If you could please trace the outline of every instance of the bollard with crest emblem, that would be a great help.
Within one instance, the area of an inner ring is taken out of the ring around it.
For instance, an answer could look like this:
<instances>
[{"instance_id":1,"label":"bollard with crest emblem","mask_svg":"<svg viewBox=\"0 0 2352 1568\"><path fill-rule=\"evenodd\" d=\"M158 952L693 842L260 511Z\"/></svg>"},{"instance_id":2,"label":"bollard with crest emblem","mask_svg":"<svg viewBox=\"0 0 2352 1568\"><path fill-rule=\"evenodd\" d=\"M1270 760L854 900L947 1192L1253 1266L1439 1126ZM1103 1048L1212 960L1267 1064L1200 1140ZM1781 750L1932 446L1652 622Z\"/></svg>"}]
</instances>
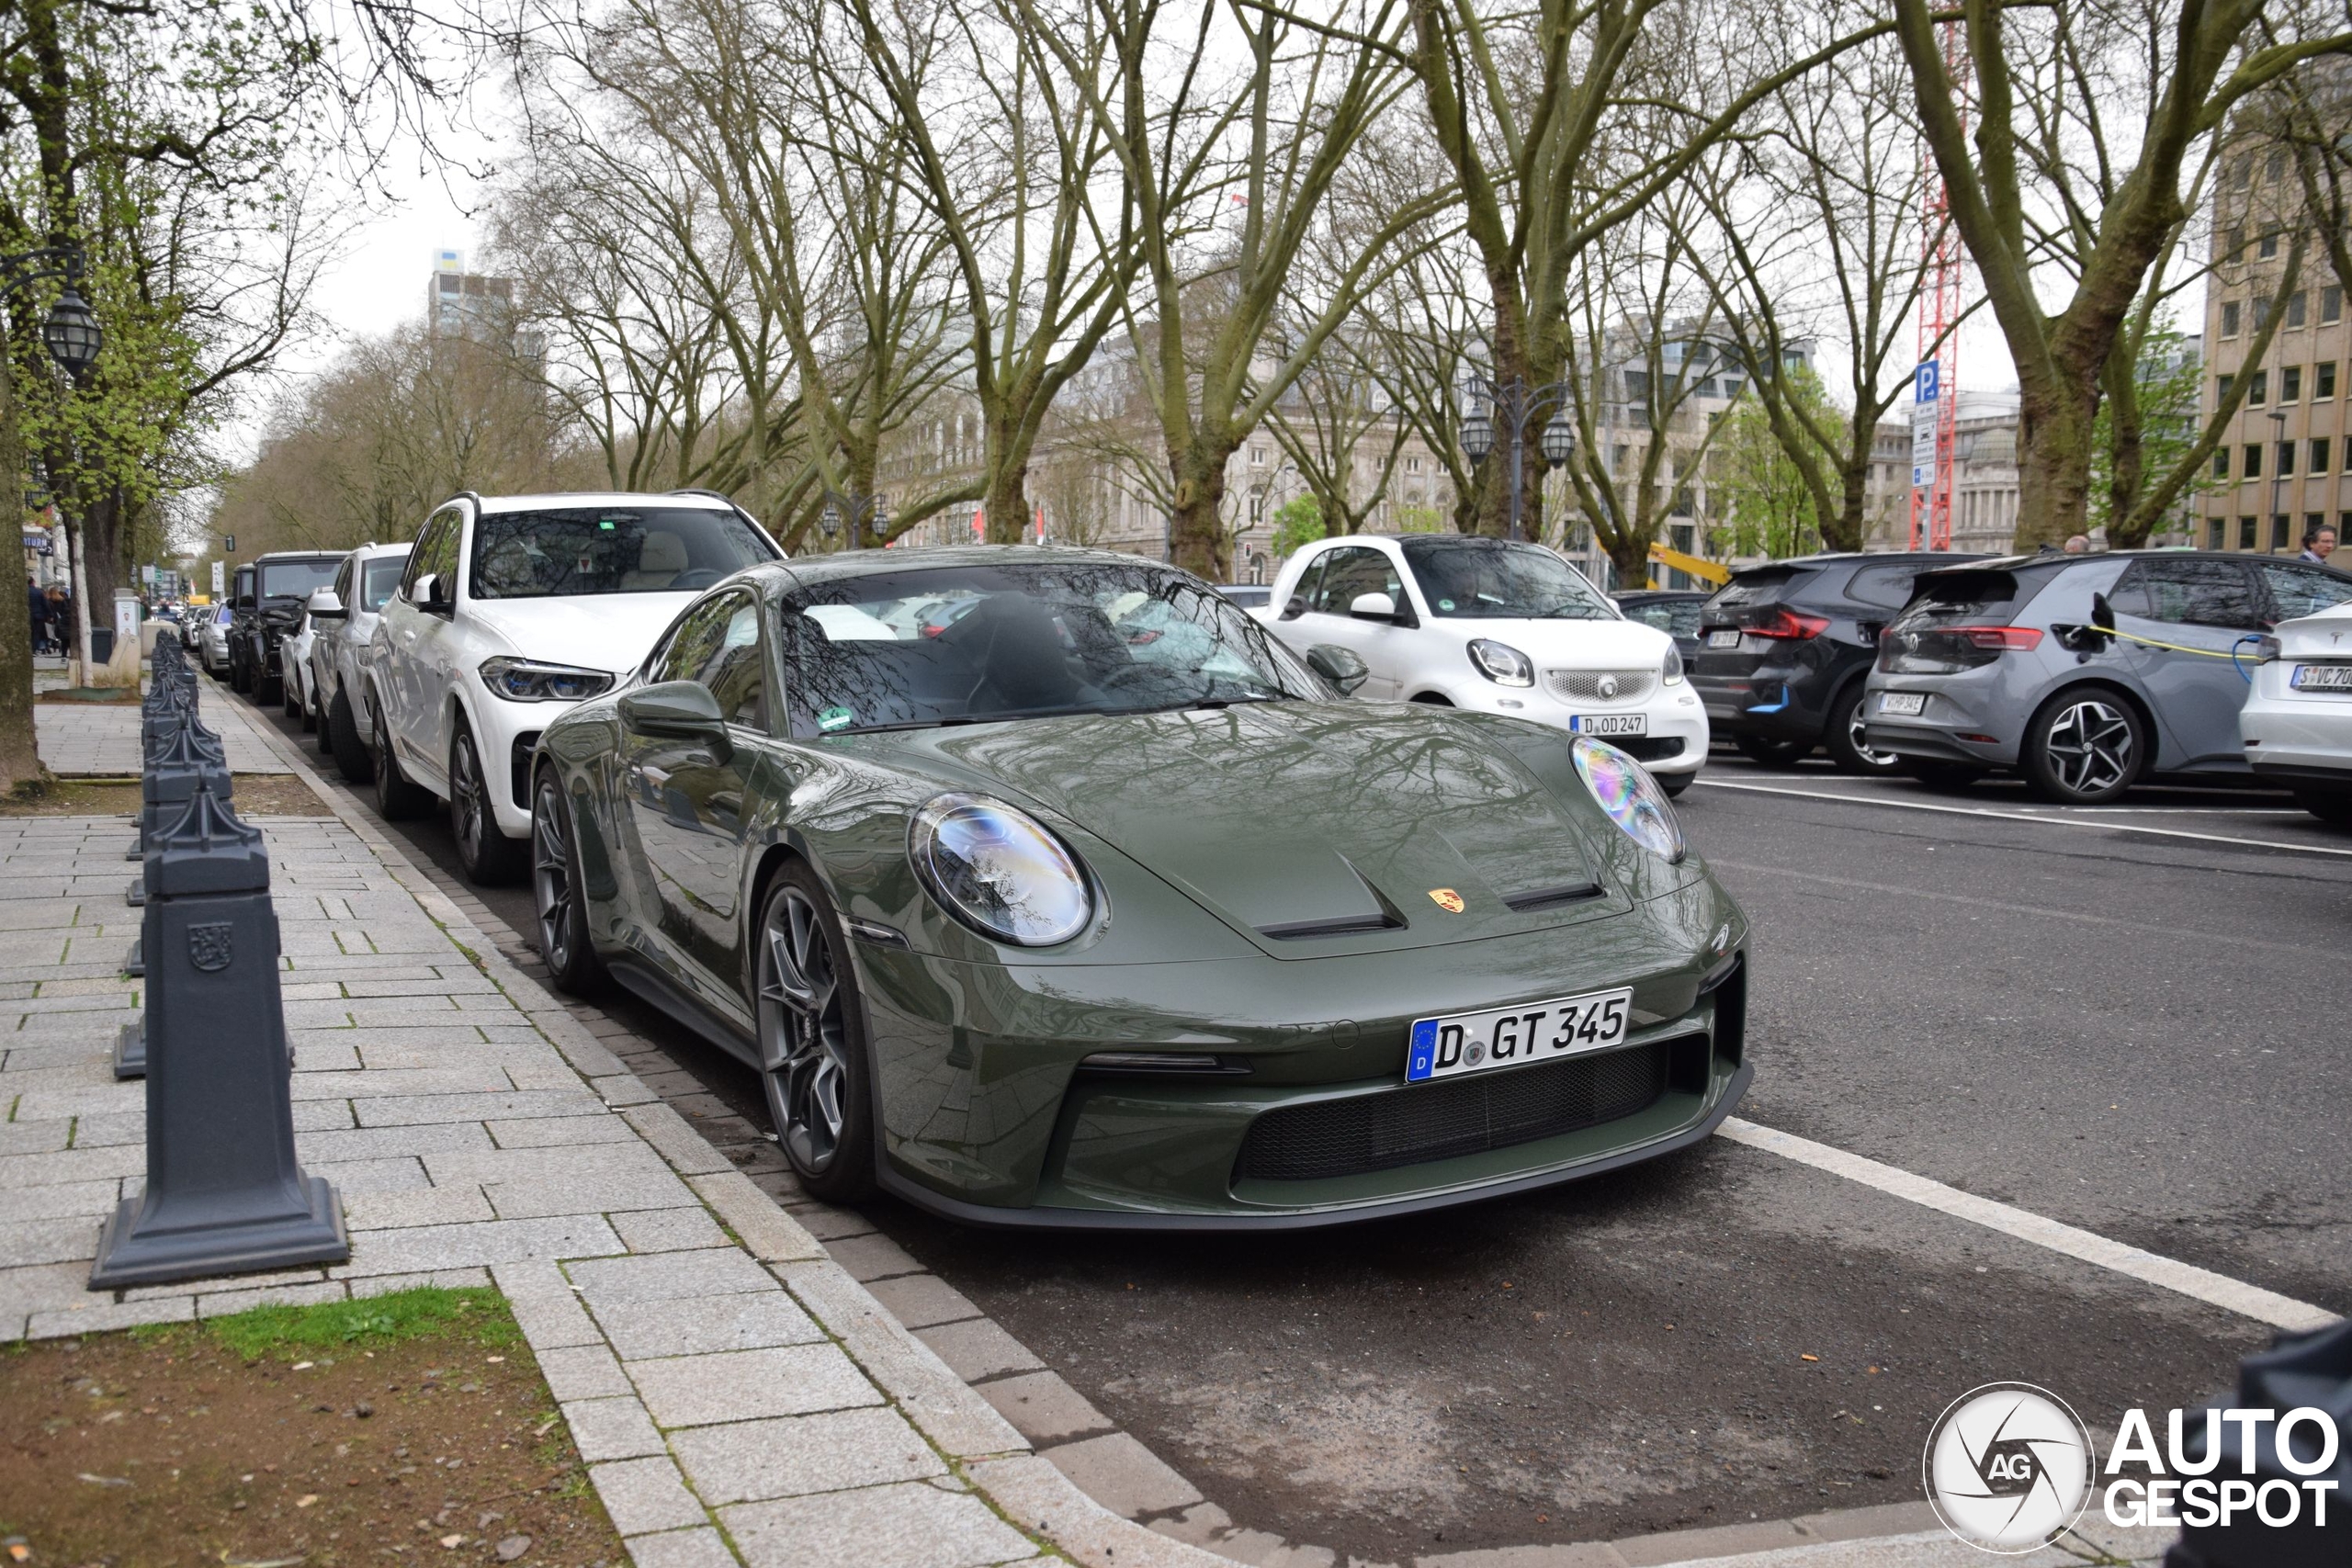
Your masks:
<instances>
[{"instance_id":1,"label":"bollard with crest emblem","mask_svg":"<svg viewBox=\"0 0 2352 1568\"><path fill-rule=\"evenodd\" d=\"M147 1180L141 1196L123 1202L106 1224L88 1286L102 1291L192 1278L345 1261L350 1252L339 1199L329 1182L305 1174L295 1158L290 1095L291 1057L278 986L278 927L269 900L267 860L259 831L237 820L209 786L199 785L178 818L158 835L146 863L148 953Z\"/></svg>"},{"instance_id":2,"label":"bollard with crest emblem","mask_svg":"<svg viewBox=\"0 0 2352 1568\"><path fill-rule=\"evenodd\" d=\"M159 842L166 825L179 818L198 789L208 790L223 807L232 799L233 784L220 739L202 725L192 706L176 711L155 729L155 740L146 749L142 782L142 841L152 846ZM143 1020L120 1026L112 1064L118 1079L140 1077L145 1070L145 1023ZM125 961L125 971L144 977L153 924L152 912L142 917L141 932ZM141 871L141 897L132 903L144 904L145 872Z\"/></svg>"}]
</instances>

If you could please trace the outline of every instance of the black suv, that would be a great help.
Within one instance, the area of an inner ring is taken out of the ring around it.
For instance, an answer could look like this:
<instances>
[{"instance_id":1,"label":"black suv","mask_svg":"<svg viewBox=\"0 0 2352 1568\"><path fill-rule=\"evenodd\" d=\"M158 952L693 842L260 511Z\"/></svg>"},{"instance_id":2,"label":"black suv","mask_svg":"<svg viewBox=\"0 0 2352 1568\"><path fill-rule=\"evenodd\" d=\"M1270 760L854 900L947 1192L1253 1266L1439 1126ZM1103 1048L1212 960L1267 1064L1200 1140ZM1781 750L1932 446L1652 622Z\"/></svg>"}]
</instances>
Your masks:
<instances>
[{"instance_id":1,"label":"black suv","mask_svg":"<svg viewBox=\"0 0 2352 1568\"><path fill-rule=\"evenodd\" d=\"M312 592L332 585L347 551L269 553L237 570L234 613L228 634L232 687L264 706L282 705L284 690L278 653L280 642L298 628Z\"/></svg>"},{"instance_id":2,"label":"black suv","mask_svg":"<svg viewBox=\"0 0 2352 1568\"><path fill-rule=\"evenodd\" d=\"M1839 770L1861 773L1890 773L1900 768L1898 758L1869 750L1861 739L1863 686L1876 655L1878 635L1909 600L1917 573L1976 558L1945 552L1821 555L1773 562L1738 571L1706 604L1701 618L1701 649L1689 672L1716 736L1729 739L1751 761L1791 763L1822 745Z\"/></svg>"}]
</instances>

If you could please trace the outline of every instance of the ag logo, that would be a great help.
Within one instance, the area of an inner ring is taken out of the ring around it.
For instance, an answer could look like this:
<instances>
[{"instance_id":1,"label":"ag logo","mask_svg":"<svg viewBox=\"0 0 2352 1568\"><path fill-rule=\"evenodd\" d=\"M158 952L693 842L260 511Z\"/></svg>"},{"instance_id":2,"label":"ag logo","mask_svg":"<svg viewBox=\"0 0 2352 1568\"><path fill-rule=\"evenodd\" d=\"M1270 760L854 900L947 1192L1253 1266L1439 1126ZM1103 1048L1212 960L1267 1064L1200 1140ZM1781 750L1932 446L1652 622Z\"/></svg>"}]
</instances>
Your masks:
<instances>
[{"instance_id":1,"label":"ag logo","mask_svg":"<svg viewBox=\"0 0 2352 1568\"><path fill-rule=\"evenodd\" d=\"M1459 914L1464 911L1465 902L1457 892L1450 888L1429 889L1429 896L1438 906L1451 913Z\"/></svg>"},{"instance_id":2,"label":"ag logo","mask_svg":"<svg viewBox=\"0 0 2352 1568\"><path fill-rule=\"evenodd\" d=\"M1923 1466L1927 1495L1941 1521L1961 1540L1989 1552L2020 1555L2051 1543L2078 1518L2088 1500L2095 1461L2086 1429L2069 1406L2047 1391L2030 1384L2008 1382L1984 1385L1956 1400L1937 1421L1928 1439Z\"/></svg>"},{"instance_id":3,"label":"ag logo","mask_svg":"<svg viewBox=\"0 0 2352 1568\"><path fill-rule=\"evenodd\" d=\"M228 966L232 957L232 925L226 923L191 925L188 929L188 943L191 962L198 971L216 972Z\"/></svg>"},{"instance_id":4,"label":"ag logo","mask_svg":"<svg viewBox=\"0 0 2352 1568\"><path fill-rule=\"evenodd\" d=\"M1603 700L1613 700L1619 694L1619 682L1615 674L1605 674L1600 677L1597 687L1598 696Z\"/></svg>"}]
</instances>

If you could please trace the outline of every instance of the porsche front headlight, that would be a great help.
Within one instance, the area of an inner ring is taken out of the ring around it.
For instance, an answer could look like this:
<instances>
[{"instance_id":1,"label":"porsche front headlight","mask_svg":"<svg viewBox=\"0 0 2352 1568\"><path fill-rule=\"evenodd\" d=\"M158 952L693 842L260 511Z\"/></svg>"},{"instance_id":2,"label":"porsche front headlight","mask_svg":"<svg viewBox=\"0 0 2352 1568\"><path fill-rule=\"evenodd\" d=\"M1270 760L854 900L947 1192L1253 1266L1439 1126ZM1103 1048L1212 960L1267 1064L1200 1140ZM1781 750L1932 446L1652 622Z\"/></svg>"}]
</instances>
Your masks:
<instances>
[{"instance_id":1,"label":"porsche front headlight","mask_svg":"<svg viewBox=\"0 0 2352 1568\"><path fill-rule=\"evenodd\" d=\"M916 814L910 828L910 856L925 890L946 910L990 940L1028 947L1053 946L1075 937L1093 918L1093 897L1077 857L1050 830L1012 806L977 795L949 794L933 798Z\"/></svg>"},{"instance_id":2,"label":"porsche front headlight","mask_svg":"<svg viewBox=\"0 0 2352 1568\"><path fill-rule=\"evenodd\" d=\"M1617 748L1591 739L1578 737L1572 747L1577 770L1591 795L1614 824L1638 844L1671 863L1679 863L1687 848L1668 795L1653 776L1632 757Z\"/></svg>"}]
</instances>

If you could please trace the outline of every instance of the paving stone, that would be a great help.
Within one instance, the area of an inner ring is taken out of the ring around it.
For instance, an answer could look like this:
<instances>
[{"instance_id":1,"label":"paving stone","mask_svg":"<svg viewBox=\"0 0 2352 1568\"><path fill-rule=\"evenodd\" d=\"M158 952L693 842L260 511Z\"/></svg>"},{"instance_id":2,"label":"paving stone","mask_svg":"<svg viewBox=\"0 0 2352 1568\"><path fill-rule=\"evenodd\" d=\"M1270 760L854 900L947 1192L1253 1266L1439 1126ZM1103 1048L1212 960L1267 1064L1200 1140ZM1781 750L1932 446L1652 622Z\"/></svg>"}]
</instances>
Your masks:
<instances>
[{"instance_id":1,"label":"paving stone","mask_svg":"<svg viewBox=\"0 0 2352 1568\"><path fill-rule=\"evenodd\" d=\"M619 1111L674 1168L685 1175L714 1173L731 1168L684 1119L663 1103L628 1107ZM591 1100L601 1111L603 1102Z\"/></svg>"},{"instance_id":2,"label":"paving stone","mask_svg":"<svg viewBox=\"0 0 2352 1568\"><path fill-rule=\"evenodd\" d=\"M597 1303L593 1313L621 1358L635 1360L820 1341L827 1336L791 1298L780 1291L762 1293L730 1293L701 1300Z\"/></svg>"},{"instance_id":3,"label":"paving stone","mask_svg":"<svg viewBox=\"0 0 2352 1568\"><path fill-rule=\"evenodd\" d=\"M370 1233L364 1245L356 1245L351 1263L339 1267L344 1273L407 1272L489 1264L530 1258L582 1258L623 1252L619 1240L601 1214L425 1226Z\"/></svg>"},{"instance_id":4,"label":"paving stone","mask_svg":"<svg viewBox=\"0 0 2352 1568\"><path fill-rule=\"evenodd\" d=\"M715 1528L698 1528L632 1537L624 1541L635 1568L738 1568L738 1560Z\"/></svg>"},{"instance_id":5,"label":"paving stone","mask_svg":"<svg viewBox=\"0 0 2352 1568\"><path fill-rule=\"evenodd\" d=\"M935 1275L917 1274L878 1280L868 1286L875 1297L909 1329L920 1329L940 1324L978 1317L981 1312L972 1302Z\"/></svg>"},{"instance_id":6,"label":"paving stone","mask_svg":"<svg viewBox=\"0 0 2352 1568\"><path fill-rule=\"evenodd\" d=\"M12 1268L96 1258L100 1220L92 1214L0 1224L0 1268Z\"/></svg>"},{"instance_id":7,"label":"paving stone","mask_svg":"<svg viewBox=\"0 0 2352 1568\"><path fill-rule=\"evenodd\" d=\"M764 1262L808 1261L827 1256L819 1241L743 1173L732 1170L690 1178L690 1186L736 1235L747 1250Z\"/></svg>"},{"instance_id":8,"label":"paving stone","mask_svg":"<svg viewBox=\"0 0 2352 1568\"><path fill-rule=\"evenodd\" d=\"M729 1240L708 1211L697 1205L691 1208L666 1208L609 1214L614 1228L633 1253L640 1254L682 1251L726 1246Z\"/></svg>"},{"instance_id":9,"label":"paving stone","mask_svg":"<svg viewBox=\"0 0 2352 1568\"><path fill-rule=\"evenodd\" d=\"M1659 1533L1610 1542L1618 1561L1633 1568L1659 1568L1697 1559L1730 1557L1799 1546L1808 1540L1785 1518Z\"/></svg>"},{"instance_id":10,"label":"paving stone","mask_svg":"<svg viewBox=\"0 0 2352 1568\"><path fill-rule=\"evenodd\" d=\"M1040 1446L1109 1430L1114 1424L1063 1379L1049 1370L1003 1378L977 1385L974 1391L1001 1414L1024 1438Z\"/></svg>"},{"instance_id":11,"label":"paving stone","mask_svg":"<svg viewBox=\"0 0 2352 1568\"><path fill-rule=\"evenodd\" d=\"M116 1303L100 1295L62 1309L30 1314L26 1337L37 1339L112 1330L148 1324L188 1321L194 1316L194 1296L183 1294ZM86 1277L85 1266L80 1271Z\"/></svg>"},{"instance_id":12,"label":"paving stone","mask_svg":"<svg viewBox=\"0 0 2352 1568\"><path fill-rule=\"evenodd\" d=\"M728 1293L775 1291L776 1280L740 1250L730 1247L700 1252L592 1259L569 1266L570 1280L599 1308L607 1303L691 1299Z\"/></svg>"},{"instance_id":13,"label":"paving stone","mask_svg":"<svg viewBox=\"0 0 2352 1568\"><path fill-rule=\"evenodd\" d=\"M638 1141L634 1129L616 1115L604 1118L564 1118L546 1120L492 1121L486 1124L492 1139L501 1149L522 1149L540 1147L571 1147L597 1144L635 1145Z\"/></svg>"},{"instance_id":14,"label":"paving stone","mask_svg":"<svg viewBox=\"0 0 2352 1568\"><path fill-rule=\"evenodd\" d=\"M676 1464L665 1456L642 1458L590 1466L590 1474L616 1529L624 1536L671 1529L707 1522L707 1513L681 1480Z\"/></svg>"},{"instance_id":15,"label":"paving stone","mask_svg":"<svg viewBox=\"0 0 2352 1568\"><path fill-rule=\"evenodd\" d=\"M856 1280L866 1282L897 1275L923 1272L923 1267L894 1241L876 1233L826 1243L826 1251Z\"/></svg>"},{"instance_id":16,"label":"paving stone","mask_svg":"<svg viewBox=\"0 0 2352 1568\"><path fill-rule=\"evenodd\" d=\"M601 1345L543 1348L537 1352L537 1361L550 1391L560 1402L603 1397L633 1395L635 1391L611 1351Z\"/></svg>"},{"instance_id":17,"label":"paving stone","mask_svg":"<svg viewBox=\"0 0 2352 1568\"><path fill-rule=\"evenodd\" d=\"M349 1299L350 1292L342 1281L322 1281L306 1284L287 1284L256 1289L213 1292L196 1297L197 1314L203 1318L224 1316L266 1305L308 1305Z\"/></svg>"},{"instance_id":18,"label":"paving stone","mask_svg":"<svg viewBox=\"0 0 2352 1568\"><path fill-rule=\"evenodd\" d=\"M120 1179L102 1179L0 1190L0 1224L62 1218L80 1218L109 1211L119 1199Z\"/></svg>"},{"instance_id":19,"label":"paving stone","mask_svg":"<svg viewBox=\"0 0 2352 1568\"><path fill-rule=\"evenodd\" d=\"M663 1441L639 1402L631 1396L582 1400L561 1404L561 1411L582 1459L593 1462L665 1453ZM640 1529L657 1529L661 1526L644 1526Z\"/></svg>"},{"instance_id":20,"label":"paving stone","mask_svg":"<svg viewBox=\"0 0 2352 1568\"><path fill-rule=\"evenodd\" d=\"M1197 1489L1128 1433L1121 1431L1045 1450L1042 1454L1082 1490L1107 1509L1129 1518L1191 1506L1204 1501Z\"/></svg>"},{"instance_id":21,"label":"paving stone","mask_svg":"<svg viewBox=\"0 0 2352 1568\"><path fill-rule=\"evenodd\" d=\"M723 1510L720 1517L751 1568L974 1568L1030 1559L1036 1549L972 1495L947 1492L922 1483L908 1483L843 1494L740 1505Z\"/></svg>"},{"instance_id":22,"label":"paving stone","mask_svg":"<svg viewBox=\"0 0 2352 1568\"><path fill-rule=\"evenodd\" d=\"M719 1505L842 1490L947 1473L945 1465L914 1428L894 1410L881 1407L777 1419L767 1419L696 1428L673 1435L673 1449L695 1491L707 1504Z\"/></svg>"},{"instance_id":23,"label":"paving stone","mask_svg":"<svg viewBox=\"0 0 2352 1568\"><path fill-rule=\"evenodd\" d=\"M664 1428L841 1409L881 1403L881 1394L844 1353L831 1344L810 1344L628 1362L627 1368L655 1422Z\"/></svg>"},{"instance_id":24,"label":"paving stone","mask_svg":"<svg viewBox=\"0 0 2352 1568\"><path fill-rule=\"evenodd\" d=\"M345 1216L352 1231L363 1231L491 1221L498 1217L480 1187L469 1184L401 1190L349 1192L345 1195Z\"/></svg>"},{"instance_id":25,"label":"paving stone","mask_svg":"<svg viewBox=\"0 0 2352 1568\"><path fill-rule=\"evenodd\" d=\"M354 1299L412 1289L429 1287L442 1289L493 1288L489 1271L484 1269L463 1269L409 1274L360 1276L345 1280ZM531 1336L534 1345L544 1343L535 1336Z\"/></svg>"},{"instance_id":26,"label":"paving stone","mask_svg":"<svg viewBox=\"0 0 2352 1568\"><path fill-rule=\"evenodd\" d=\"M1042 1368L1044 1363L992 1320L982 1318L916 1330L916 1337L927 1345L963 1380L970 1383L1005 1373Z\"/></svg>"},{"instance_id":27,"label":"paving stone","mask_svg":"<svg viewBox=\"0 0 2352 1568\"><path fill-rule=\"evenodd\" d=\"M362 1128L387 1128L451 1122L472 1123L500 1118L605 1115L609 1113L601 1100L582 1090L518 1090L496 1096L472 1093L400 1096L360 1101L355 1108Z\"/></svg>"}]
</instances>

